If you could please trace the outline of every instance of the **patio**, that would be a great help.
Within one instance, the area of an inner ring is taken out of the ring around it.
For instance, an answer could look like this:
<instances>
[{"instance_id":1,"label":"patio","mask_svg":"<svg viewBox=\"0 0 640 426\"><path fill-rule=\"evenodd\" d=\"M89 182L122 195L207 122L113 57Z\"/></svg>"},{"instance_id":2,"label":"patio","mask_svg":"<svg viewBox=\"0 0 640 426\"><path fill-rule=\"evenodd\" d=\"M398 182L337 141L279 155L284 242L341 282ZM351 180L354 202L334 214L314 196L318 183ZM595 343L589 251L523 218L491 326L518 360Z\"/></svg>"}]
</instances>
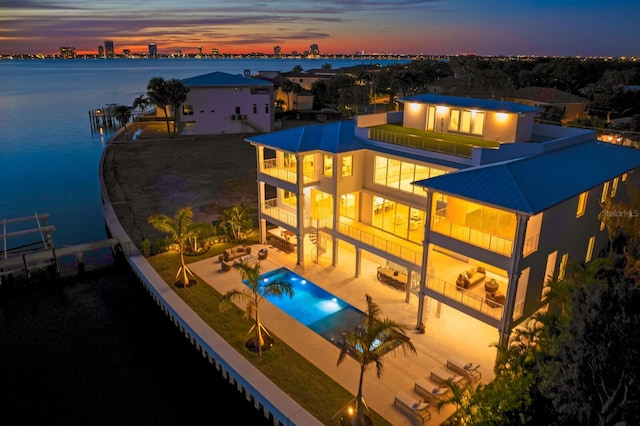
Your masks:
<instances>
[{"instance_id":1,"label":"patio","mask_svg":"<svg viewBox=\"0 0 640 426\"><path fill-rule=\"evenodd\" d=\"M380 283L376 276L378 265L376 260L363 257L361 277L355 279L353 271L354 260L348 258L348 250L340 250L340 267L331 267L330 256L322 256L318 264L308 261L305 267L296 266L296 255L285 252L273 246L256 245L252 249L252 253L266 247L269 252L268 257L260 262L262 273L285 266L361 310L366 307L365 294L369 294L380 307L383 315L405 324L418 352L417 356L405 356L399 353L385 357L385 371L380 379L376 378L374 369L365 374L364 393L367 404L395 425L412 425L414 419L394 407L394 397L399 392L405 392L417 399L421 396L414 391L416 379L428 378L431 370L438 367L445 368L448 357L455 356L478 363L483 383L493 378L492 368L497 351L490 344L498 340L498 332L490 327L435 301L427 302L427 311L431 311L426 320L426 333L421 335L415 328L417 308L417 298L412 296L409 303L404 303L404 293ZM349 360L337 368L339 349L271 304L266 300L261 309L262 320L266 327L352 393L357 393L359 368L355 361ZM189 264L190 269L222 294L242 285L239 272L234 269L228 272L222 272L217 257ZM432 418L426 423L439 424L453 412L453 407L448 407L439 412L431 407Z\"/></svg>"}]
</instances>

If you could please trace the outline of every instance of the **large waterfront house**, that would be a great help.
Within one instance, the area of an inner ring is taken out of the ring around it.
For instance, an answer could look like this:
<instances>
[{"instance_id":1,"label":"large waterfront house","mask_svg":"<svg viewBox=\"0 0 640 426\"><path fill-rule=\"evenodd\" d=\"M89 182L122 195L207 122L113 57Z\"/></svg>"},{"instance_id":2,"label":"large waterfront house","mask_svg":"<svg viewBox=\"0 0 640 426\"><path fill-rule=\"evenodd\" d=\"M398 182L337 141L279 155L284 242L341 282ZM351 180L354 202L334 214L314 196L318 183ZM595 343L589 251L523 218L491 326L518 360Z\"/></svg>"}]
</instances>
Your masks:
<instances>
[{"instance_id":1,"label":"large waterfront house","mask_svg":"<svg viewBox=\"0 0 640 426\"><path fill-rule=\"evenodd\" d=\"M608 234L599 216L607 199L625 194L624 186L639 182L640 150L598 141L594 131L535 123L541 108L512 102L423 94L400 99L401 111L359 116L354 120L313 125L248 137L247 141L256 147L260 234L262 242L295 253L297 265L329 259L331 265L340 265L341 253L349 253L355 277L371 273L384 285L394 287L400 302L418 298L416 327L445 304L467 315L468 321L479 321L497 329L496 338L504 343L513 329L546 305L547 283L552 276L562 280L571 262L589 262L608 247ZM378 266L373 271L364 269L365 260Z\"/></svg>"},{"instance_id":2,"label":"large waterfront house","mask_svg":"<svg viewBox=\"0 0 640 426\"><path fill-rule=\"evenodd\" d=\"M273 83L265 79L254 78L247 75L237 75L220 72L214 72L181 80L184 86L190 90L180 112L180 120L184 125L182 135L221 134L258 133L274 131L274 88Z\"/></svg>"}]
</instances>

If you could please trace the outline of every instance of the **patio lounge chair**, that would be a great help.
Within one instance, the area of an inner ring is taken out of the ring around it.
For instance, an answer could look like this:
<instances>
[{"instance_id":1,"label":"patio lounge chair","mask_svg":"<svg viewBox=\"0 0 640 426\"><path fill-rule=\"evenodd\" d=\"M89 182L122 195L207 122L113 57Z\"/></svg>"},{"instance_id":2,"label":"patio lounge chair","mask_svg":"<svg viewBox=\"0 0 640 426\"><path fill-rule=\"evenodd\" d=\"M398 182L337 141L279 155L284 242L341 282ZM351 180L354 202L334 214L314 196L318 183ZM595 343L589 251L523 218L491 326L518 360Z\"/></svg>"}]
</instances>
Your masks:
<instances>
[{"instance_id":1,"label":"patio lounge chair","mask_svg":"<svg viewBox=\"0 0 640 426\"><path fill-rule=\"evenodd\" d=\"M449 393L450 389L446 386L442 386L424 378L418 378L415 382L414 390L419 393L428 397L432 399L440 399Z\"/></svg>"},{"instance_id":2,"label":"patio lounge chair","mask_svg":"<svg viewBox=\"0 0 640 426\"><path fill-rule=\"evenodd\" d=\"M481 372L478 370L480 366L479 364L471 362L466 362L459 358L454 356L448 357L447 364L446 363L447 368L459 374L463 375L467 378L469 382L478 382L481 378Z\"/></svg>"},{"instance_id":3,"label":"patio lounge chair","mask_svg":"<svg viewBox=\"0 0 640 426\"><path fill-rule=\"evenodd\" d=\"M263 260L267 258L268 256L268 250L267 248L263 248L258 251L258 260Z\"/></svg>"},{"instance_id":4,"label":"patio lounge chair","mask_svg":"<svg viewBox=\"0 0 640 426\"><path fill-rule=\"evenodd\" d=\"M447 381L457 384L465 380L465 376L458 375L444 368L440 367L435 367L437 368L432 369L430 373L430 379L436 383L441 384Z\"/></svg>"},{"instance_id":5,"label":"patio lounge chair","mask_svg":"<svg viewBox=\"0 0 640 426\"><path fill-rule=\"evenodd\" d=\"M403 392L398 392L395 396L394 401L394 405L403 409L406 413L410 413L415 416L423 424L425 420L429 420L432 414L428 411L429 403L420 401L413 398L407 394Z\"/></svg>"},{"instance_id":6,"label":"patio lounge chair","mask_svg":"<svg viewBox=\"0 0 640 426\"><path fill-rule=\"evenodd\" d=\"M229 271L231 270L233 266L233 262L223 261L221 263L221 270L224 271Z\"/></svg>"}]
</instances>

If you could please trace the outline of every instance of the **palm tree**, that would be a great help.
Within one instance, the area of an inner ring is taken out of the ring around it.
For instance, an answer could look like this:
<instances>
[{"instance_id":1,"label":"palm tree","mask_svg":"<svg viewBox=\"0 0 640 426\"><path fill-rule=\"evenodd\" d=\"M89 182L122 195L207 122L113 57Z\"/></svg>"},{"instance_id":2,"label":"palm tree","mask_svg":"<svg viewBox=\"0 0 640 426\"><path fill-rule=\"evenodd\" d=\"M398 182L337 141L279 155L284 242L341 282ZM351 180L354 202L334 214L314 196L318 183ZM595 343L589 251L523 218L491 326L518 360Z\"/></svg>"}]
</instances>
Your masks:
<instances>
[{"instance_id":1,"label":"palm tree","mask_svg":"<svg viewBox=\"0 0 640 426\"><path fill-rule=\"evenodd\" d=\"M284 79L286 80L282 81L281 88L282 92L286 94L287 96L287 111L291 110L290 105L291 105L290 101L290 97L289 95L293 90L294 86L293 82L287 79Z\"/></svg>"},{"instance_id":2,"label":"palm tree","mask_svg":"<svg viewBox=\"0 0 640 426\"><path fill-rule=\"evenodd\" d=\"M178 126L179 118L181 115L179 111L182 104L186 101L189 90L180 80L176 79L170 79L166 85L168 94L168 98L169 104L173 107L174 115L174 136L177 135Z\"/></svg>"},{"instance_id":3,"label":"palm tree","mask_svg":"<svg viewBox=\"0 0 640 426\"><path fill-rule=\"evenodd\" d=\"M190 240L197 232L196 228L193 223L193 213L191 207L185 207L177 211L173 219L163 214L149 216L148 221L154 228L169 235L173 243L179 246L181 265L175 277L181 276L179 284L185 287L189 286L189 279L187 274L193 276L193 274L186 265L184 259L185 246L187 246Z\"/></svg>"},{"instance_id":4,"label":"palm tree","mask_svg":"<svg viewBox=\"0 0 640 426\"><path fill-rule=\"evenodd\" d=\"M123 128L124 126L125 134L125 140L128 139L127 123L128 123L131 117L131 111L129 107L124 105L117 105L114 109L114 116L118 121Z\"/></svg>"},{"instance_id":5,"label":"palm tree","mask_svg":"<svg viewBox=\"0 0 640 426\"><path fill-rule=\"evenodd\" d=\"M262 355L262 350L265 345L265 340L262 332L269 336L268 332L261 322L259 312L259 306L261 301L270 296L281 297L285 295L293 297L294 292L290 283L286 282L273 282L265 281L260 279L260 264L258 261L254 266L250 266L244 262L239 262L233 266L240 270L241 276L248 286L241 289L234 289L224 294L219 306L220 310L224 311L228 309L234 301L242 301L246 302L245 315L246 319L254 318L254 323L248 333L254 332L254 337L247 342L247 347L257 349L260 356Z\"/></svg>"},{"instance_id":6,"label":"palm tree","mask_svg":"<svg viewBox=\"0 0 640 426\"><path fill-rule=\"evenodd\" d=\"M138 109L138 107L141 111L141 113L143 116L149 104L150 100L143 95L139 95L141 96L136 97L133 102L133 105L132 105L134 109Z\"/></svg>"},{"instance_id":7,"label":"palm tree","mask_svg":"<svg viewBox=\"0 0 640 426\"><path fill-rule=\"evenodd\" d=\"M363 380L365 372L371 364L375 365L378 379L382 375L384 368L383 357L399 348L403 350L404 354L418 354L410 339L405 333L406 327L388 318L380 318L381 311L378 305L372 301L372 297L366 294L367 311L362 323L357 325L353 331L344 334L341 341L341 350L336 365L340 365L350 354L360 365L360 375L357 395L355 399L355 412L352 421L352 425L363 425L370 424L370 420L367 415L368 408L363 396Z\"/></svg>"},{"instance_id":8,"label":"palm tree","mask_svg":"<svg viewBox=\"0 0 640 426\"><path fill-rule=\"evenodd\" d=\"M237 205L229 209L223 210L222 219L227 226L227 228L230 232L233 240L238 241L244 239L245 235L253 230L253 223L250 215L251 211L248 207L241 205Z\"/></svg>"},{"instance_id":9,"label":"palm tree","mask_svg":"<svg viewBox=\"0 0 640 426\"><path fill-rule=\"evenodd\" d=\"M167 128L167 133L171 136L169 121L169 114L168 107L170 103L169 94L166 81L161 77L154 77L149 82L147 86L147 95L150 102L163 110Z\"/></svg>"}]
</instances>

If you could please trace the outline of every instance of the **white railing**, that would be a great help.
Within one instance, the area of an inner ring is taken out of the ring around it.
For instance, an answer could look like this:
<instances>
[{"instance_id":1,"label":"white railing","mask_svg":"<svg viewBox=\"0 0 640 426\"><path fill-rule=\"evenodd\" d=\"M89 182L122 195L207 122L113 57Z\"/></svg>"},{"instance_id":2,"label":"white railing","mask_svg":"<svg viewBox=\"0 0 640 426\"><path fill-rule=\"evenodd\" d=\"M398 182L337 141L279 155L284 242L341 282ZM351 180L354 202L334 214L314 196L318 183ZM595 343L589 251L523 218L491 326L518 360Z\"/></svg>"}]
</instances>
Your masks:
<instances>
[{"instance_id":1,"label":"white railing","mask_svg":"<svg viewBox=\"0 0 640 426\"><path fill-rule=\"evenodd\" d=\"M297 215L292 213L288 210L279 207L277 203L277 199L270 199L264 201L262 207L262 213L280 221L281 222L294 227L297 227Z\"/></svg>"},{"instance_id":2,"label":"white railing","mask_svg":"<svg viewBox=\"0 0 640 426\"><path fill-rule=\"evenodd\" d=\"M285 169L287 168L281 168L277 166L277 159L273 158L264 160L261 165L261 173L278 178L278 179L293 183L297 183L297 174L295 170Z\"/></svg>"}]
</instances>

